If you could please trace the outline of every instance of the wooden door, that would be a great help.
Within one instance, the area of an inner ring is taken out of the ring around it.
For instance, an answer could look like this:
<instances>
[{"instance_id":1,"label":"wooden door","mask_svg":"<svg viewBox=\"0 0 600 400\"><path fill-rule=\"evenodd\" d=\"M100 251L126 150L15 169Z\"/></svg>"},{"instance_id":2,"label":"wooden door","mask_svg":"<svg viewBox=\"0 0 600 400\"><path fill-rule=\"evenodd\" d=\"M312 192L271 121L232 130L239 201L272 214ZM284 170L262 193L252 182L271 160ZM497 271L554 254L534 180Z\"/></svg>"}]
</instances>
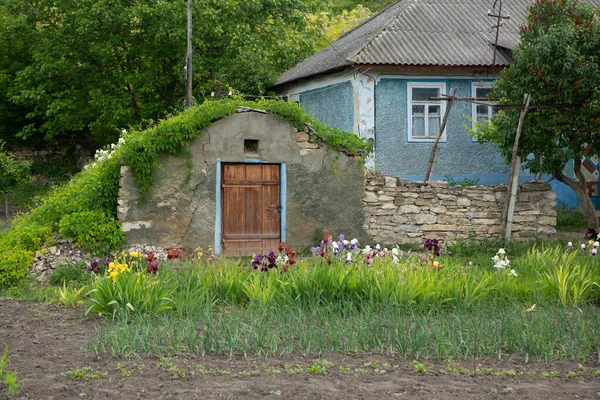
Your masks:
<instances>
[{"instance_id":1,"label":"wooden door","mask_svg":"<svg viewBox=\"0 0 600 400\"><path fill-rule=\"evenodd\" d=\"M280 240L280 197L279 193L280 177L280 166L272 164L223 164L222 176L223 254L235 256L240 255L265 254L271 250L276 251Z\"/></svg>"}]
</instances>

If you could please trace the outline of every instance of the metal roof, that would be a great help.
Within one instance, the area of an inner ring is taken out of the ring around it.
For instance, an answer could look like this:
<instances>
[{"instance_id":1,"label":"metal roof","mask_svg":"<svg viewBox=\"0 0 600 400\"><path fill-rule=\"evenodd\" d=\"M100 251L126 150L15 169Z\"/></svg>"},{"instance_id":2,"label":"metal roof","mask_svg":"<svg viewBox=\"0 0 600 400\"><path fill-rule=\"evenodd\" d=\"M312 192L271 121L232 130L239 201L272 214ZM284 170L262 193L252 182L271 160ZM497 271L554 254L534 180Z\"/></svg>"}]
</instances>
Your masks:
<instances>
[{"instance_id":1,"label":"metal roof","mask_svg":"<svg viewBox=\"0 0 600 400\"><path fill-rule=\"evenodd\" d=\"M352 66L361 65L462 67L463 66L491 66L494 48L496 19L487 16L492 9L495 0L400 0L341 37L330 46L310 57L282 74L275 86L279 86L296 81L327 73L343 70ZM519 41L519 28L525 21L528 7L534 0L503 0L502 15L509 15L511 19L505 20L500 32L498 45L507 49L515 48ZM507 66L511 63L510 51L497 51L496 66ZM600 0L587 0L586 4L600 5Z\"/></svg>"}]
</instances>

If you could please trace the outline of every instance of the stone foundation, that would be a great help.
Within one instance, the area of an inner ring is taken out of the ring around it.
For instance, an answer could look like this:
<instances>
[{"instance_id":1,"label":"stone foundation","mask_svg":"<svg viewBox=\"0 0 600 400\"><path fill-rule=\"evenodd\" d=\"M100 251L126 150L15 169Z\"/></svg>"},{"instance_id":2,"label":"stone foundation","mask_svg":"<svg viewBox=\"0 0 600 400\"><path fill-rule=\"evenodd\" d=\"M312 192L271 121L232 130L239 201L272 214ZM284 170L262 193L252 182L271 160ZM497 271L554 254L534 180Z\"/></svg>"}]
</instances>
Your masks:
<instances>
[{"instance_id":1,"label":"stone foundation","mask_svg":"<svg viewBox=\"0 0 600 400\"><path fill-rule=\"evenodd\" d=\"M440 181L424 183L420 182L407 183L408 181L385 175L371 174L366 179L367 183L363 200L366 213L365 229L375 242L384 244L405 243L419 243L426 238L436 238L454 242L458 238L495 238L500 236L501 216L507 194L507 185L463 187L450 187L447 182ZM512 230L512 238L521 240L555 233L556 217L556 195L548 183L541 181L530 181L519 185Z\"/></svg>"}]
</instances>

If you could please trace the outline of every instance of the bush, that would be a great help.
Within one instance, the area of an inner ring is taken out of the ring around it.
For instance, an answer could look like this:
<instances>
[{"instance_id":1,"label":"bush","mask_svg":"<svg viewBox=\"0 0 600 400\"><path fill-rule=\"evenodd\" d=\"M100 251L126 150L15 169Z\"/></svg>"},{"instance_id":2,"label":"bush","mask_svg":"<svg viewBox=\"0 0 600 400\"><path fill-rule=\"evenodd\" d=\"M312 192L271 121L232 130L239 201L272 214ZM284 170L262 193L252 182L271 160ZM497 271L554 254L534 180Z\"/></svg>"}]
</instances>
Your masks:
<instances>
[{"instance_id":1,"label":"bush","mask_svg":"<svg viewBox=\"0 0 600 400\"><path fill-rule=\"evenodd\" d=\"M584 212L580 209L572 209L568 208L566 203L562 202L557 205L556 209L557 213L557 217L556 230L559 231L578 230L582 230L587 228L587 217Z\"/></svg>"},{"instance_id":2,"label":"bush","mask_svg":"<svg viewBox=\"0 0 600 400\"><path fill-rule=\"evenodd\" d=\"M15 223L10 231L11 235L3 236L0 240L0 248L7 249L18 248L34 252L50 239L52 235L52 230L48 227L35 224L27 225Z\"/></svg>"},{"instance_id":3,"label":"bush","mask_svg":"<svg viewBox=\"0 0 600 400\"><path fill-rule=\"evenodd\" d=\"M73 283L77 286L82 286L87 284L90 282L92 275L87 269L87 265L83 263L75 264L76 265L65 263L57 266L52 273L49 280L49 283L56 286L60 286L66 284Z\"/></svg>"},{"instance_id":4,"label":"bush","mask_svg":"<svg viewBox=\"0 0 600 400\"><path fill-rule=\"evenodd\" d=\"M125 239L125 235L121 228L121 223L113 218L100 211L84 211L69 214L62 217L59 223L59 233L63 236L72 238L78 246L84 247L97 254L107 254L110 250L119 248L123 243Z\"/></svg>"},{"instance_id":5,"label":"bush","mask_svg":"<svg viewBox=\"0 0 600 400\"><path fill-rule=\"evenodd\" d=\"M0 270L0 286L6 285L19 280L27 276L29 265L33 264L33 252L26 250L14 248L16 249L0 251Z\"/></svg>"}]
</instances>

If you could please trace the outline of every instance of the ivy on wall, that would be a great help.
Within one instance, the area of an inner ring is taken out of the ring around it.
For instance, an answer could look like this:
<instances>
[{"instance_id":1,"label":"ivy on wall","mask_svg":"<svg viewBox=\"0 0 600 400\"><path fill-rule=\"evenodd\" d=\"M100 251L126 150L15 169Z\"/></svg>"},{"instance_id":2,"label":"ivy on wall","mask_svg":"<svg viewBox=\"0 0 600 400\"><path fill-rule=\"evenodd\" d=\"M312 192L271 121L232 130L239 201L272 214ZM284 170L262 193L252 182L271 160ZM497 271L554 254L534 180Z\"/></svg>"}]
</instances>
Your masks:
<instances>
[{"instance_id":1,"label":"ivy on wall","mask_svg":"<svg viewBox=\"0 0 600 400\"><path fill-rule=\"evenodd\" d=\"M185 154L187 146L195 139L201 137L201 131L212 123L234 113L238 108L243 107L263 110L272 114L276 114L292 123L299 132L307 128L312 142L325 142L329 148L363 159L371 150L369 146L364 140L353 134L342 132L336 128L330 127L314 119L295 103L272 100L247 101L226 99L227 100L209 101L200 106L189 109L176 116L166 120L154 127L140 132L133 132L128 136L122 151L124 163L130 167L135 181L142 195L146 194L155 182L155 171L159 164L159 158L163 153L178 154Z\"/></svg>"}]
</instances>

